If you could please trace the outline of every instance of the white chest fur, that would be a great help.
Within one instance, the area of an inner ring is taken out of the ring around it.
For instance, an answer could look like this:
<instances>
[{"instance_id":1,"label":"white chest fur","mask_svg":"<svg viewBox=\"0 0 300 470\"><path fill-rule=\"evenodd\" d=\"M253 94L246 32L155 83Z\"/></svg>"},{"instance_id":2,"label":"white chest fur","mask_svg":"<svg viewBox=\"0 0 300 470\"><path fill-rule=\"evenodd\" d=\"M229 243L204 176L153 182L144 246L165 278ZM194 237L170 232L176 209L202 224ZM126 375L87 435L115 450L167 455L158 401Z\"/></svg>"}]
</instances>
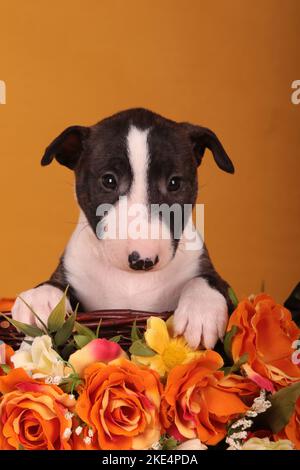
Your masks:
<instances>
[{"instance_id":1,"label":"white chest fur","mask_svg":"<svg viewBox=\"0 0 300 470\"><path fill-rule=\"evenodd\" d=\"M116 268L107 262L101 251L101 242L97 239L89 226L85 224L83 229L83 222L81 217L81 221L77 226L66 248L64 259L67 281L74 289L79 300L87 310L123 308L128 309L156 311L174 310L177 306L180 294L185 284L199 274L199 261L200 251L183 251L180 245L173 260L164 268L160 270L147 272L130 272Z\"/></svg>"}]
</instances>

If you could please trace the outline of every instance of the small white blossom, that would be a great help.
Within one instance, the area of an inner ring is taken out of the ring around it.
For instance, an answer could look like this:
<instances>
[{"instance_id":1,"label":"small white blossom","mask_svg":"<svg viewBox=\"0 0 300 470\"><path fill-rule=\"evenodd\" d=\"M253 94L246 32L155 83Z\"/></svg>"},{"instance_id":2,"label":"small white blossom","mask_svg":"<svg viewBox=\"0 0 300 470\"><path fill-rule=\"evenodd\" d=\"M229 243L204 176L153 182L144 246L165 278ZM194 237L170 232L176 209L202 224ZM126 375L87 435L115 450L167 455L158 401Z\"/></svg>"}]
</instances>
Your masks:
<instances>
[{"instance_id":1,"label":"small white blossom","mask_svg":"<svg viewBox=\"0 0 300 470\"><path fill-rule=\"evenodd\" d=\"M158 440L157 442L153 443L151 447L151 449L156 450L162 450L162 446Z\"/></svg>"},{"instance_id":2,"label":"small white blossom","mask_svg":"<svg viewBox=\"0 0 300 470\"><path fill-rule=\"evenodd\" d=\"M62 377L60 376L54 376L53 379L53 384L58 385L62 382Z\"/></svg>"},{"instance_id":3,"label":"small white blossom","mask_svg":"<svg viewBox=\"0 0 300 470\"><path fill-rule=\"evenodd\" d=\"M75 399L75 395L74 394L70 394L69 397L70 400L74 400Z\"/></svg>"},{"instance_id":4,"label":"small white blossom","mask_svg":"<svg viewBox=\"0 0 300 470\"><path fill-rule=\"evenodd\" d=\"M242 441L246 439L248 434L246 430L252 427L253 421L245 418L249 417L254 418L259 414L264 412L271 406L271 402L268 400L266 400L266 393L265 389L260 391L260 396L254 399L251 409L246 412L244 417L238 420L231 425L231 429L235 429L238 430L226 438L226 442L229 446L226 450L240 450L242 447Z\"/></svg>"},{"instance_id":5,"label":"small white blossom","mask_svg":"<svg viewBox=\"0 0 300 470\"><path fill-rule=\"evenodd\" d=\"M253 404L251 408L251 410L257 412L257 414L260 414L264 412L270 407L271 407L271 402L268 400L266 400L266 392L265 390L261 390L260 395L259 397L255 398Z\"/></svg>"},{"instance_id":6,"label":"small white blossom","mask_svg":"<svg viewBox=\"0 0 300 470\"><path fill-rule=\"evenodd\" d=\"M231 436L232 439L237 440L243 440L247 438L247 432L245 431L241 431L239 432L233 433Z\"/></svg>"},{"instance_id":7,"label":"small white blossom","mask_svg":"<svg viewBox=\"0 0 300 470\"><path fill-rule=\"evenodd\" d=\"M91 438L87 436L83 439L83 440L85 444L90 445L91 443Z\"/></svg>"},{"instance_id":8,"label":"small white blossom","mask_svg":"<svg viewBox=\"0 0 300 470\"><path fill-rule=\"evenodd\" d=\"M63 436L63 438L67 439L71 436L72 432L70 428L66 428L64 431Z\"/></svg>"},{"instance_id":9,"label":"small white blossom","mask_svg":"<svg viewBox=\"0 0 300 470\"><path fill-rule=\"evenodd\" d=\"M227 437L226 439L226 443L230 446L226 449L229 450L240 450L241 448L241 444L233 439L232 437Z\"/></svg>"},{"instance_id":10,"label":"small white blossom","mask_svg":"<svg viewBox=\"0 0 300 470\"><path fill-rule=\"evenodd\" d=\"M76 435L79 436L81 433L83 429L83 427L82 426L78 426L75 430Z\"/></svg>"},{"instance_id":11,"label":"small white blossom","mask_svg":"<svg viewBox=\"0 0 300 470\"><path fill-rule=\"evenodd\" d=\"M91 439L94 435L94 433L92 429L90 428L88 431L88 435Z\"/></svg>"},{"instance_id":12,"label":"small white blossom","mask_svg":"<svg viewBox=\"0 0 300 470\"><path fill-rule=\"evenodd\" d=\"M234 429L241 427L242 430L245 430L251 427L253 423L253 421L252 420L248 420L245 418L241 418L241 419L232 424L231 428Z\"/></svg>"},{"instance_id":13,"label":"small white blossom","mask_svg":"<svg viewBox=\"0 0 300 470\"><path fill-rule=\"evenodd\" d=\"M71 412L67 411L65 414L65 418L68 420L73 419L71 418L75 415Z\"/></svg>"},{"instance_id":14,"label":"small white blossom","mask_svg":"<svg viewBox=\"0 0 300 470\"><path fill-rule=\"evenodd\" d=\"M246 413L246 416L249 417L255 417L259 414L257 412L252 410L248 410Z\"/></svg>"}]
</instances>

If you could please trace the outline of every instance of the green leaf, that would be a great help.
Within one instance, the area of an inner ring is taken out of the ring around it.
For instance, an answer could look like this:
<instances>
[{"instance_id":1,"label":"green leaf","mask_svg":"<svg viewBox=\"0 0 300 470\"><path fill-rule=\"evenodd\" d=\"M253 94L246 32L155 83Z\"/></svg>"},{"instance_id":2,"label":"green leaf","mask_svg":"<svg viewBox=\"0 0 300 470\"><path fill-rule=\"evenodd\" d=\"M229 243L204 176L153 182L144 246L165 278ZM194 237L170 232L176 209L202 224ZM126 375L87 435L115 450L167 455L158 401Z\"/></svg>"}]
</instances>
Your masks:
<instances>
[{"instance_id":1,"label":"green leaf","mask_svg":"<svg viewBox=\"0 0 300 470\"><path fill-rule=\"evenodd\" d=\"M79 349L81 349L86 345L92 340L90 337L83 335L74 335L74 339L76 344Z\"/></svg>"},{"instance_id":2,"label":"green leaf","mask_svg":"<svg viewBox=\"0 0 300 470\"><path fill-rule=\"evenodd\" d=\"M73 342L70 342L64 346L61 352L61 357L66 360L68 360L71 354L76 351L75 342L76 341L71 341Z\"/></svg>"},{"instance_id":3,"label":"green leaf","mask_svg":"<svg viewBox=\"0 0 300 470\"><path fill-rule=\"evenodd\" d=\"M96 331L95 336L96 334L96 338L99 338L100 329L102 322L102 318L100 318Z\"/></svg>"},{"instance_id":4,"label":"green leaf","mask_svg":"<svg viewBox=\"0 0 300 470\"><path fill-rule=\"evenodd\" d=\"M71 314L67 320L66 320L61 329L57 331L54 337L54 341L57 346L61 346L64 345L71 335L73 331L75 322L75 314Z\"/></svg>"},{"instance_id":5,"label":"green leaf","mask_svg":"<svg viewBox=\"0 0 300 470\"><path fill-rule=\"evenodd\" d=\"M117 335L119 336L115 336L109 339L110 341L114 342L119 343L119 342L121 339L121 335Z\"/></svg>"},{"instance_id":6,"label":"green leaf","mask_svg":"<svg viewBox=\"0 0 300 470\"><path fill-rule=\"evenodd\" d=\"M129 352L133 355L149 357L154 356L156 355L155 351L154 351L147 346L142 340L136 340L131 346L129 350Z\"/></svg>"},{"instance_id":7,"label":"green leaf","mask_svg":"<svg viewBox=\"0 0 300 470\"><path fill-rule=\"evenodd\" d=\"M140 331L137 327L136 322L136 320L134 320L133 325L131 331L131 340L133 344L134 342L142 339L143 337L142 333Z\"/></svg>"},{"instance_id":8,"label":"green leaf","mask_svg":"<svg viewBox=\"0 0 300 470\"><path fill-rule=\"evenodd\" d=\"M92 330L87 327L83 325L78 322L75 322L75 328L78 334L81 335L86 336L90 338L90 340L96 339L97 338L95 334Z\"/></svg>"},{"instance_id":9,"label":"green leaf","mask_svg":"<svg viewBox=\"0 0 300 470\"><path fill-rule=\"evenodd\" d=\"M225 374L226 375L239 371L240 367L248 361L249 355L247 352L240 357L238 361L234 363L231 367L225 367L223 370Z\"/></svg>"},{"instance_id":10,"label":"green leaf","mask_svg":"<svg viewBox=\"0 0 300 470\"><path fill-rule=\"evenodd\" d=\"M2 370L6 375L11 371L11 367L9 365L5 364L0 364L0 367Z\"/></svg>"},{"instance_id":11,"label":"green leaf","mask_svg":"<svg viewBox=\"0 0 300 470\"><path fill-rule=\"evenodd\" d=\"M239 302L235 293L233 289L231 288L233 287L229 287L228 290L228 294L230 298L230 300L231 300L234 307L235 308L237 307Z\"/></svg>"},{"instance_id":12,"label":"green leaf","mask_svg":"<svg viewBox=\"0 0 300 470\"><path fill-rule=\"evenodd\" d=\"M224 338L224 350L227 356L231 359L232 359L231 349L232 341L235 335L237 334L238 330L239 330L237 325L233 325L230 331L226 333L225 337Z\"/></svg>"},{"instance_id":13,"label":"green leaf","mask_svg":"<svg viewBox=\"0 0 300 470\"><path fill-rule=\"evenodd\" d=\"M65 321L66 313L66 299L68 287L67 287L61 299L54 309L53 310L48 318L48 328L51 333L58 331L63 325Z\"/></svg>"},{"instance_id":14,"label":"green leaf","mask_svg":"<svg viewBox=\"0 0 300 470\"><path fill-rule=\"evenodd\" d=\"M45 334L42 330L35 326L26 324L10 318L5 315L6 314L1 313L1 315L19 331L26 335L27 336L34 337L41 336Z\"/></svg>"},{"instance_id":15,"label":"green leaf","mask_svg":"<svg viewBox=\"0 0 300 470\"><path fill-rule=\"evenodd\" d=\"M172 437L170 437L162 440L161 444L162 446L162 450L174 450L177 448L178 444L177 440Z\"/></svg>"},{"instance_id":16,"label":"green leaf","mask_svg":"<svg viewBox=\"0 0 300 470\"><path fill-rule=\"evenodd\" d=\"M280 432L288 423L294 411L296 402L300 395L300 382L299 382L282 389L270 396L268 398L272 405L266 412L261 415L261 419L264 424L271 429L274 434Z\"/></svg>"}]
</instances>

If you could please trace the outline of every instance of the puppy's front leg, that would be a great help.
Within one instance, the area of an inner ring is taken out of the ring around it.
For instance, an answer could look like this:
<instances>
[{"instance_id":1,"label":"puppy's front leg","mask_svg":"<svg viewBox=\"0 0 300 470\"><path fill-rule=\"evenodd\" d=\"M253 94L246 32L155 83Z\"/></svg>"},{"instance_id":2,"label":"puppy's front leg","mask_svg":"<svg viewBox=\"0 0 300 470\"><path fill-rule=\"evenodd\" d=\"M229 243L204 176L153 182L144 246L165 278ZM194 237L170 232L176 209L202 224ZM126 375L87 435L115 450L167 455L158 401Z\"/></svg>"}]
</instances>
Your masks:
<instances>
[{"instance_id":1,"label":"puppy's front leg","mask_svg":"<svg viewBox=\"0 0 300 470\"><path fill-rule=\"evenodd\" d=\"M23 301L24 300L42 320L46 323L51 312L61 299L63 294L62 290L49 284L45 284L23 292L18 296L12 309L12 317L17 320L27 324L36 324L40 327L39 322L35 317L32 312ZM68 298L66 304L66 310L70 312L71 308Z\"/></svg>"},{"instance_id":2,"label":"puppy's front leg","mask_svg":"<svg viewBox=\"0 0 300 470\"><path fill-rule=\"evenodd\" d=\"M197 348L201 344L207 349L213 348L219 338L223 338L228 320L228 309L225 297L216 289L210 286L207 280L201 277L193 279L186 284L181 294L178 305L174 315L174 330L176 335L184 335L187 341L192 348Z\"/></svg>"}]
</instances>

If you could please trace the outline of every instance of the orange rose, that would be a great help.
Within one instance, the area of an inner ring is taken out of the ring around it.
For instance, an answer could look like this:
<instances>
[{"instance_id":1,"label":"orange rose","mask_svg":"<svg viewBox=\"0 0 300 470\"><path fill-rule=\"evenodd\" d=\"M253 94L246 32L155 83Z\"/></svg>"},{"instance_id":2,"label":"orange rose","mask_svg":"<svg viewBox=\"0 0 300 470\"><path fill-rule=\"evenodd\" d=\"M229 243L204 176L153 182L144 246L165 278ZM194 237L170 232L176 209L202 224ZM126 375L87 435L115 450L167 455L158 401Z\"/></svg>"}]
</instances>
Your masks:
<instances>
[{"instance_id":1,"label":"orange rose","mask_svg":"<svg viewBox=\"0 0 300 470\"><path fill-rule=\"evenodd\" d=\"M292 362L293 346L293 342L299 338L300 330L292 320L291 313L281 305L276 304L270 296L261 293L252 300L245 300L241 302L231 316L228 325L228 332L234 325L238 327L238 331L232 340L231 353L235 363L243 354L248 353L248 362L245 369L246 373L251 377L251 372L255 377L255 373L272 381L278 387L283 387L300 380L300 367Z\"/></svg>"},{"instance_id":2,"label":"orange rose","mask_svg":"<svg viewBox=\"0 0 300 470\"><path fill-rule=\"evenodd\" d=\"M0 365L3 364L5 364L11 367L13 367L13 365L10 360L10 359L14 353L14 350L9 346L4 343L0 340ZM0 366L0 376L4 375L4 372L2 368Z\"/></svg>"},{"instance_id":3,"label":"orange rose","mask_svg":"<svg viewBox=\"0 0 300 470\"><path fill-rule=\"evenodd\" d=\"M256 385L243 377L236 375L225 376L223 372L219 370L223 365L223 360L219 354L208 349L205 354L197 360L189 364L177 366L170 372L162 399L161 413L163 424L169 433L178 439L192 439L198 437L203 444L215 445L226 436L226 426L228 421L247 411L248 407L245 402L247 398L252 400L257 393Z\"/></svg>"},{"instance_id":4,"label":"orange rose","mask_svg":"<svg viewBox=\"0 0 300 470\"><path fill-rule=\"evenodd\" d=\"M75 401L55 385L46 385L31 379L23 369L14 369L6 376L0 377L0 392L4 393L0 400L0 449L3 450L23 448L27 450L50 450L71 449L69 441L72 425L72 416L70 412L74 407Z\"/></svg>"},{"instance_id":5,"label":"orange rose","mask_svg":"<svg viewBox=\"0 0 300 470\"><path fill-rule=\"evenodd\" d=\"M274 434L274 439L277 441L281 439L288 439L293 442L294 445L297 450L300 450L300 398L298 398L296 405L295 410L291 417L289 422L282 431L275 435Z\"/></svg>"},{"instance_id":6,"label":"orange rose","mask_svg":"<svg viewBox=\"0 0 300 470\"><path fill-rule=\"evenodd\" d=\"M3 312L10 312L13 306L16 299L10 298L1 298L0 301L0 311Z\"/></svg>"},{"instance_id":7,"label":"orange rose","mask_svg":"<svg viewBox=\"0 0 300 470\"><path fill-rule=\"evenodd\" d=\"M84 376L85 380L85 385L78 399L76 409L78 415L92 430L97 436L99 447L106 450L121 449L146 449L159 440L161 428L159 418L161 387L158 374L146 368L142 369L124 358L114 360L108 364L96 363L86 368Z\"/></svg>"}]
</instances>

